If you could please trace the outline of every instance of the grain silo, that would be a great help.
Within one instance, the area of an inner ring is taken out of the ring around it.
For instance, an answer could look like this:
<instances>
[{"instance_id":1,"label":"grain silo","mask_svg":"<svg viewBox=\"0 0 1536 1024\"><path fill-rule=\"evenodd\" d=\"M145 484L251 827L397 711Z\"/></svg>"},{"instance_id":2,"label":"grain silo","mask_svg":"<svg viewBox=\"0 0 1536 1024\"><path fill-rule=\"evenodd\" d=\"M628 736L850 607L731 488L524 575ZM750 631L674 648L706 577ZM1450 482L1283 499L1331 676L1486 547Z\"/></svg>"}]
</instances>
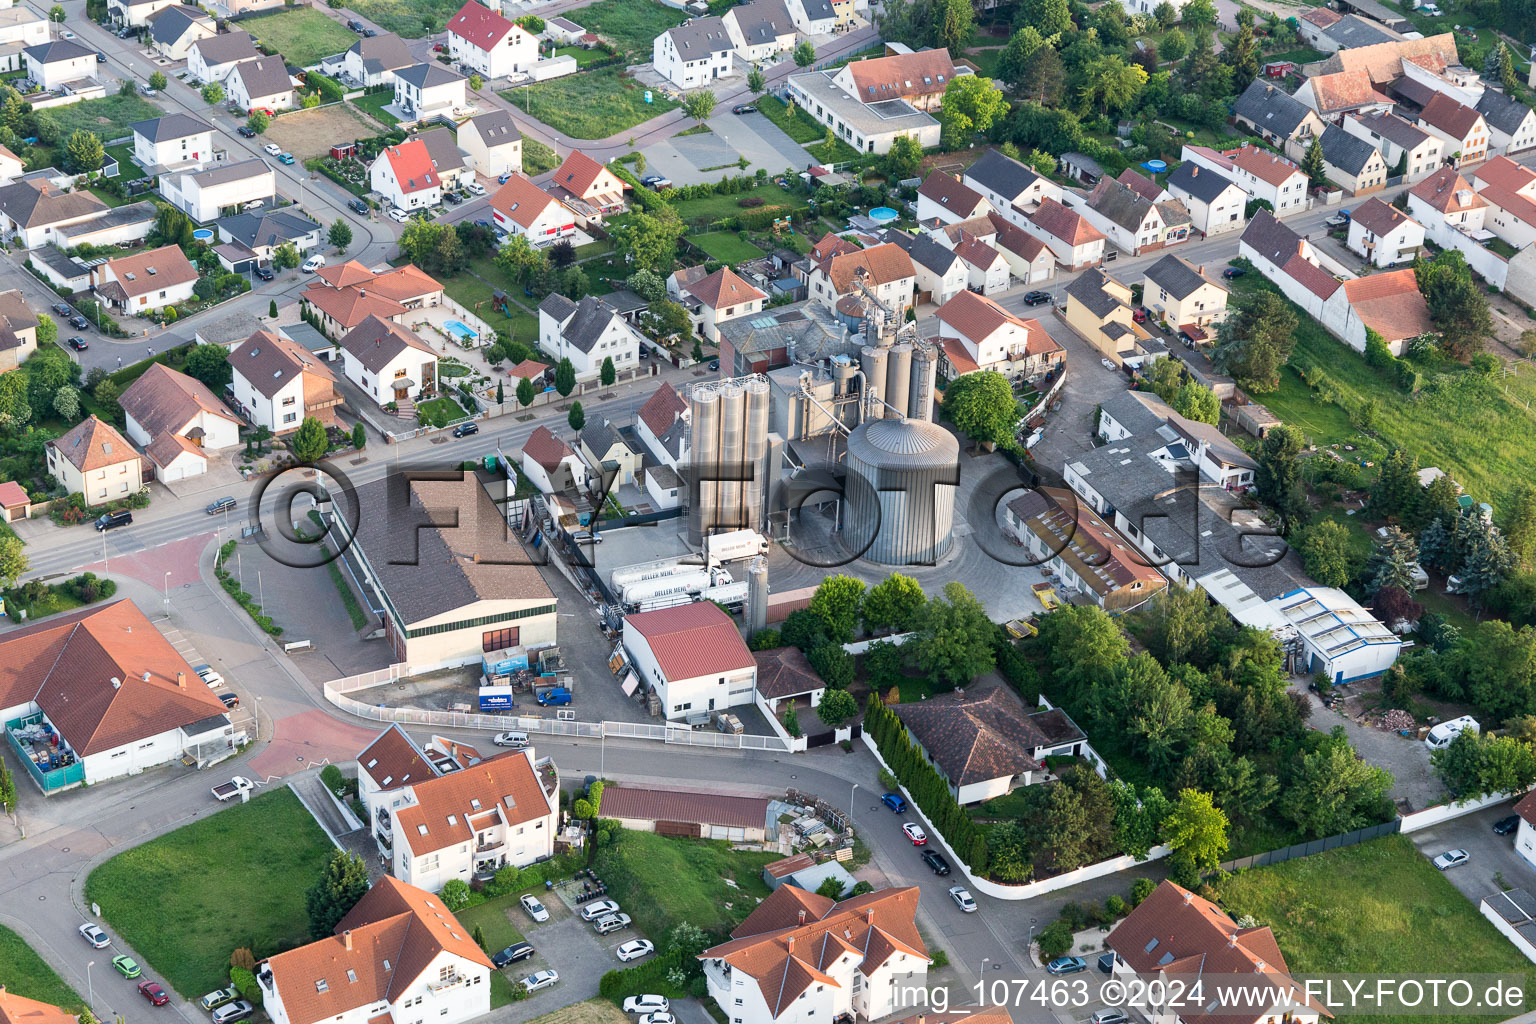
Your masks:
<instances>
[{"instance_id":1,"label":"grain silo","mask_svg":"<svg viewBox=\"0 0 1536 1024\"><path fill-rule=\"evenodd\" d=\"M747 606L747 620L749 636L766 628L767 622L769 591L768 562L766 558L759 556L750 562L748 568L749 587Z\"/></svg>"},{"instance_id":2,"label":"grain silo","mask_svg":"<svg viewBox=\"0 0 1536 1024\"><path fill-rule=\"evenodd\" d=\"M907 411L909 418L929 421L933 420L933 397L936 385L937 354L931 344L920 343L913 346Z\"/></svg>"},{"instance_id":3,"label":"grain silo","mask_svg":"<svg viewBox=\"0 0 1536 1024\"><path fill-rule=\"evenodd\" d=\"M943 428L923 420L890 417L865 423L852 431L847 440L848 493L845 528L851 548L873 561L896 565L933 563L946 554L953 542L954 501L959 477L959 447L955 437Z\"/></svg>"},{"instance_id":4,"label":"grain silo","mask_svg":"<svg viewBox=\"0 0 1536 1024\"><path fill-rule=\"evenodd\" d=\"M765 456L767 452L770 410L768 381L761 374L701 383L692 387L689 394L690 415L689 510L687 529L690 544L700 545L704 536L717 528L762 530L764 526Z\"/></svg>"},{"instance_id":5,"label":"grain silo","mask_svg":"<svg viewBox=\"0 0 1536 1024\"><path fill-rule=\"evenodd\" d=\"M752 469L742 488L741 516L746 528L760 529L765 522L765 494L770 486L766 466L770 413L770 387L765 377L755 375L744 380L745 410L744 463Z\"/></svg>"},{"instance_id":6,"label":"grain silo","mask_svg":"<svg viewBox=\"0 0 1536 1024\"><path fill-rule=\"evenodd\" d=\"M877 398L883 398L885 391L884 382L886 378L889 349L885 347L866 346L861 349L861 364L864 376L865 387ZM867 402L865 415L872 419L883 418L884 408L877 402Z\"/></svg>"},{"instance_id":7,"label":"grain silo","mask_svg":"<svg viewBox=\"0 0 1536 1024\"><path fill-rule=\"evenodd\" d=\"M737 380L729 380L722 383L720 390L720 428L718 504L715 520L717 525L734 526L742 502L742 482L738 468L745 463L745 391Z\"/></svg>"},{"instance_id":8,"label":"grain silo","mask_svg":"<svg viewBox=\"0 0 1536 1024\"><path fill-rule=\"evenodd\" d=\"M714 478L719 474L705 469L719 462L719 426L720 410L719 393L715 388L695 387L690 394L690 450L688 534L692 543L700 544L709 524L706 511L718 508L718 483Z\"/></svg>"},{"instance_id":9,"label":"grain silo","mask_svg":"<svg viewBox=\"0 0 1536 1024\"><path fill-rule=\"evenodd\" d=\"M888 414L898 419L906 414L907 408L913 351L912 344L902 343L890 347L885 383L882 396L892 411Z\"/></svg>"}]
</instances>

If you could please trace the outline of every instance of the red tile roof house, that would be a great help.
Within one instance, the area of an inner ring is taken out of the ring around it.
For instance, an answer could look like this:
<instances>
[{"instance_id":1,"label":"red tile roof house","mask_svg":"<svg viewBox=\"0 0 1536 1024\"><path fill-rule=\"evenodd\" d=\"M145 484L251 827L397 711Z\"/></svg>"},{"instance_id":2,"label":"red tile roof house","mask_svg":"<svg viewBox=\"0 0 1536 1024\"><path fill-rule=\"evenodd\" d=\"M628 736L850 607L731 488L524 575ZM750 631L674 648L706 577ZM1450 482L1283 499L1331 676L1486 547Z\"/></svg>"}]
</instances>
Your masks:
<instances>
[{"instance_id":1,"label":"red tile roof house","mask_svg":"<svg viewBox=\"0 0 1536 1024\"><path fill-rule=\"evenodd\" d=\"M1476 245L1469 237L1484 228L1490 205L1455 168L1443 167L1414 185L1408 192L1408 213L1424 226L1427 238L1444 248L1457 248L1460 239Z\"/></svg>"},{"instance_id":2,"label":"red tile roof house","mask_svg":"<svg viewBox=\"0 0 1536 1024\"><path fill-rule=\"evenodd\" d=\"M1025 230L1043 242L1053 253L1058 268L1066 272L1077 272L1102 262L1106 241L1105 236L1081 215L1050 198L1045 198L1023 225Z\"/></svg>"},{"instance_id":3,"label":"red tile roof house","mask_svg":"<svg viewBox=\"0 0 1536 1024\"><path fill-rule=\"evenodd\" d=\"M631 187L606 167L580 151L574 149L555 172L550 182L559 198L577 214L585 224L601 224L604 216L622 213L627 209L624 193Z\"/></svg>"},{"instance_id":4,"label":"red tile roof house","mask_svg":"<svg viewBox=\"0 0 1536 1024\"><path fill-rule=\"evenodd\" d=\"M447 22L449 55L489 79L505 78L516 72L526 72L538 59L538 41L536 37L504 17L470 0Z\"/></svg>"},{"instance_id":5,"label":"red tile roof house","mask_svg":"<svg viewBox=\"0 0 1536 1024\"><path fill-rule=\"evenodd\" d=\"M120 404L124 411L128 436L145 451L157 468L157 477L163 481L172 481L207 473L207 453L239 445L240 420L205 384L191 377L156 362L120 395Z\"/></svg>"},{"instance_id":6,"label":"red tile roof house","mask_svg":"<svg viewBox=\"0 0 1536 1024\"><path fill-rule=\"evenodd\" d=\"M398 209L406 210L431 208L440 204L443 181L424 142L420 137L411 139L398 146L384 147L369 167L370 186Z\"/></svg>"},{"instance_id":7,"label":"red tile roof house","mask_svg":"<svg viewBox=\"0 0 1536 1024\"><path fill-rule=\"evenodd\" d=\"M169 245L149 251L111 260L91 269L91 289L112 309L133 314L149 313L191 299L198 274L178 245Z\"/></svg>"},{"instance_id":8,"label":"red tile roof house","mask_svg":"<svg viewBox=\"0 0 1536 1024\"><path fill-rule=\"evenodd\" d=\"M0 1024L77 1024L78 1017L56 1006L27 998L9 992L0 984Z\"/></svg>"},{"instance_id":9,"label":"red tile roof house","mask_svg":"<svg viewBox=\"0 0 1536 1024\"><path fill-rule=\"evenodd\" d=\"M927 225L952 223L985 215L993 209L989 201L957 178L942 171L935 170L930 172L918 190L917 217L920 223Z\"/></svg>"},{"instance_id":10,"label":"red tile roof house","mask_svg":"<svg viewBox=\"0 0 1536 1024\"><path fill-rule=\"evenodd\" d=\"M1124 977L1200 977L1204 983L1202 994L1178 1015L1181 1020L1208 1020L1216 1024L1262 1024L1282 1020L1295 1024L1314 1024L1333 1015L1310 997L1292 977L1270 926L1240 928L1223 909L1170 881L1164 881L1109 935L1108 944L1115 954L1113 974ZM1274 995L1274 1002L1245 999L1248 991ZM1224 989L1234 994L1225 1004L1217 1002L1217 991Z\"/></svg>"},{"instance_id":11,"label":"red tile roof house","mask_svg":"<svg viewBox=\"0 0 1536 1024\"><path fill-rule=\"evenodd\" d=\"M472 935L434 895L387 875L381 878L337 925L334 935L270 957L257 964L256 975L263 994L263 1007L275 1024L318 1024L336 1020L383 1022L428 1019L441 1024L457 1024L489 1013L493 966Z\"/></svg>"},{"instance_id":12,"label":"red tile roof house","mask_svg":"<svg viewBox=\"0 0 1536 1024\"><path fill-rule=\"evenodd\" d=\"M547 244L575 233L578 219L575 211L541 189L521 173L512 175L492 196L490 202L495 226L511 235L524 235L535 245Z\"/></svg>"},{"instance_id":13,"label":"red tile roof house","mask_svg":"<svg viewBox=\"0 0 1536 1024\"><path fill-rule=\"evenodd\" d=\"M121 599L41 620L0 635L0 714L5 722L20 719L51 724L61 740L55 748L39 729L36 740L23 740L21 746L31 755L21 765L46 794L84 782L95 783L142 771L190 755L201 763L232 751L233 732L223 704L131 600Z\"/></svg>"},{"instance_id":14,"label":"red tile roof house","mask_svg":"<svg viewBox=\"0 0 1536 1024\"><path fill-rule=\"evenodd\" d=\"M1065 351L1037 320L1023 318L1008 312L993 300L964 290L938 310L937 342L941 348L948 380L978 370L992 370L1013 378L1035 379L1064 363Z\"/></svg>"},{"instance_id":15,"label":"red tile roof house","mask_svg":"<svg viewBox=\"0 0 1536 1024\"><path fill-rule=\"evenodd\" d=\"M731 617L710 601L698 602L629 615L624 618L623 644L643 685L658 694L666 719L678 720L755 703L757 664Z\"/></svg>"},{"instance_id":16,"label":"red tile roof house","mask_svg":"<svg viewBox=\"0 0 1536 1024\"><path fill-rule=\"evenodd\" d=\"M441 304L444 292L442 285L411 264L376 273L353 259L343 264L320 269L315 273L316 282L308 286L301 295L301 308L317 315L321 332L333 340L337 340L372 316L404 324L409 310Z\"/></svg>"},{"instance_id":17,"label":"red tile roof house","mask_svg":"<svg viewBox=\"0 0 1536 1024\"><path fill-rule=\"evenodd\" d=\"M725 795L703 790L661 789L613 785L603 790L602 816L619 820L624 829L741 842L762 842L768 837L768 798Z\"/></svg>"},{"instance_id":18,"label":"red tile roof house","mask_svg":"<svg viewBox=\"0 0 1536 1024\"><path fill-rule=\"evenodd\" d=\"M671 384L664 381L640 409L635 421L635 434L653 457L675 471L679 463L687 458L687 404Z\"/></svg>"},{"instance_id":19,"label":"red tile roof house","mask_svg":"<svg viewBox=\"0 0 1536 1024\"><path fill-rule=\"evenodd\" d=\"M833 1020L843 1015L872 1021L902 1009L903 992L923 988L931 958L915 923L919 892L916 887L884 889L838 902L791 885L782 885L763 900L731 934L731 940L700 953L709 994L728 1017L752 1024Z\"/></svg>"},{"instance_id":20,"label":"red tile roof house","mask_svg":"<svg viewBox=\"0 0 1536 1024\"><path fill-rule=\"evenodd\" d=\"M906 309L914 305L917 280L917 271L909 254L901 247L889 242L856 251L834 255L814 265L809 273L808 290L810 297L830 308L836 308L839 300L847 296L859 302L866 293L857 285L858 281L899 318Z\"/></svg>"},{"instance_id":21,"label":"red tile roof house","mask_svg":"<svg viewBox=\"0 0 1536 1024\"><path fill-rule=\"evenodd\" d=\"M687 309L698 335L713 344L720 344L718 327L722 322L762 311L767 295L741 278L728 267L722 267L709 275L702 275L702 266L676 272L668 278L668 294Z\"/></svg>"},{"instance_id":22,"label":"red tile roof house","mask_svg":"<svg viewBox=\"0 0 1536 1024\"><path fill-rule=\"evenodd\" d=\"M542 493L549 494L586 486L589 474L586 463L569 445L554 434L543 424L534 429L522 448L521 463L524 474Z\"/></svg>"}]
</instances>

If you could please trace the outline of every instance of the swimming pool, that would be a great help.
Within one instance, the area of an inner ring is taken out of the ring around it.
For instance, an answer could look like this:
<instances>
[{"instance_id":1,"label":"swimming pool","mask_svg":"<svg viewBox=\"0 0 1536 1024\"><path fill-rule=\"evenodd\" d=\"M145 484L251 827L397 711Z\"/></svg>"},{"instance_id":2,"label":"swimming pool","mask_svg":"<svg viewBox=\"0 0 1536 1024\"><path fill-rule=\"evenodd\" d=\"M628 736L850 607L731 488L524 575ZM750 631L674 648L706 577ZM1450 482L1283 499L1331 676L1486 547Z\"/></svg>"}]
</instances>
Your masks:
<instances>
[{"instance_id":1,"label":"swimming pool","mask_svg":"<svg viewBox=\"0 0 1536 1024\"><path fill-rule=\"evenodd\" d=\"M477 338L478 334L459 321L451 320L444 323L444 328L460 342L470 341Z\"/></svg>"},{"instance_id":2,"label":"swimming pool","mask_svg":"<svg viewBox=\"0 0 1536 1024\"><path fill-rule=\"evenodd\" d=\"M899 217L898 211L892 208L883 206L874 208L869 211L869 218L877 222L886 222L894 220Z\"/></svg>"}]
</instances>

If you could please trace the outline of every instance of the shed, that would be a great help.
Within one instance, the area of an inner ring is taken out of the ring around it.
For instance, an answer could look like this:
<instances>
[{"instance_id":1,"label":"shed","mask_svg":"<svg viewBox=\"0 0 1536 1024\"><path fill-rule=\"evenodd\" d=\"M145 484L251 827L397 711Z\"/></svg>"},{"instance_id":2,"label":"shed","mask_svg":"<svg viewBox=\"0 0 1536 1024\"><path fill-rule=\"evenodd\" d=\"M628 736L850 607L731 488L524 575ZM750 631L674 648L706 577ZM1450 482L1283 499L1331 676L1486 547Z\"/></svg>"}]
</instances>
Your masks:
<instances>
[{"instance_id":1,"label":"shed","mask_svg":"<svg viewBox=\"0 0 1536 1024\"><path fill-rule=\"evenodd\" d=\"M1085 154L1073 151L1062 154L1060 161L1061 170L1066 175L1087 186L1093 186L1104 176L1103 168L1093 159Z\"/></svg>"},{"instance_id":2,"label":"shed","mask_svg":"<svg viewBox=\"0 0 1536 1024\"><path fill-rule=\"evenodd\" d=\"M624 828L661 834L744 842L763 842L767 836L768 798L723 795L710 792L625 786L610 786L603 791L601 809L602 817L618 819Z\"/></svg>"},{"instance_id":3,"label":"shed","mask_svg":"<svg viewBox=\"0 0 1536 1024\"><path fill-rule=\"evenodd\" d=\"M355 142L349 142L336 144L331 146L329 152L331 158L338 160L346 159L355 155L357 151L357 147Z\"/></svg>"},{"instance_id":4,"label":"shed","mask_svg":"<svg viewBox=\"0 0 1536 1024\"><path fill-rule=\"evenodd\" d=\"M30 500L24 488L15 481L0 482L0 520L9 523L26 519L30 513Z\"/></svg>"},{"instance_id":5,"label":"shed","mask_svg":"<svg viewBox=\"0 0 1536 1024\"><path fill-rule=\"evenodd\" d=\"M1229 413L1234 421L1248 433L1260 439L1264 438L1271 429L1280 425L1282 421L1264 406L1257 403L1240 404L1229 407Z\"/></svg>"},{"instance_id":6,"label":"shed","mask_svg":"<svg viewBox=\"0 0 1536 1024\"><path fill-rule=\"evenodd\" d=\"M843 886L840 899L848 896L856 884L854 877L836 861L829 860L818 864L814 863L775 880L768 880L765 870L765 881L769 881L770 888L777 888L781 885L788 884L809 892L817 892L822 884L829 878L836 878Z\"/></svg>"}]
</instances>

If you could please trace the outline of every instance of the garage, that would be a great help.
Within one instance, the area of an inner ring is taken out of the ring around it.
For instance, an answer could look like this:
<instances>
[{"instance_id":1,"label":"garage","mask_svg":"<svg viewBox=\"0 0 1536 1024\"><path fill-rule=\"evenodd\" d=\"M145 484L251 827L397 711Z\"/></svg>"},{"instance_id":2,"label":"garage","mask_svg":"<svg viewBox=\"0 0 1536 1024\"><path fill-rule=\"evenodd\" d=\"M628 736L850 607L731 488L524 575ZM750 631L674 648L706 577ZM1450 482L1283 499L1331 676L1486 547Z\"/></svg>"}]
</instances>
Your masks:
<instances>
[{"instance_id":1,"label":"garage","mask_svg":"<svg viewBox=\"0 0 1536 1024\"><path fill-rule=\"evenodd\" d=\"M768 831L768 798L724 795L712 792L613 785L605 788L601 800L601 817L617 819L623 828L669 836L716 839L740 843L765 841Z\"/></svg>"}]
</instances>

